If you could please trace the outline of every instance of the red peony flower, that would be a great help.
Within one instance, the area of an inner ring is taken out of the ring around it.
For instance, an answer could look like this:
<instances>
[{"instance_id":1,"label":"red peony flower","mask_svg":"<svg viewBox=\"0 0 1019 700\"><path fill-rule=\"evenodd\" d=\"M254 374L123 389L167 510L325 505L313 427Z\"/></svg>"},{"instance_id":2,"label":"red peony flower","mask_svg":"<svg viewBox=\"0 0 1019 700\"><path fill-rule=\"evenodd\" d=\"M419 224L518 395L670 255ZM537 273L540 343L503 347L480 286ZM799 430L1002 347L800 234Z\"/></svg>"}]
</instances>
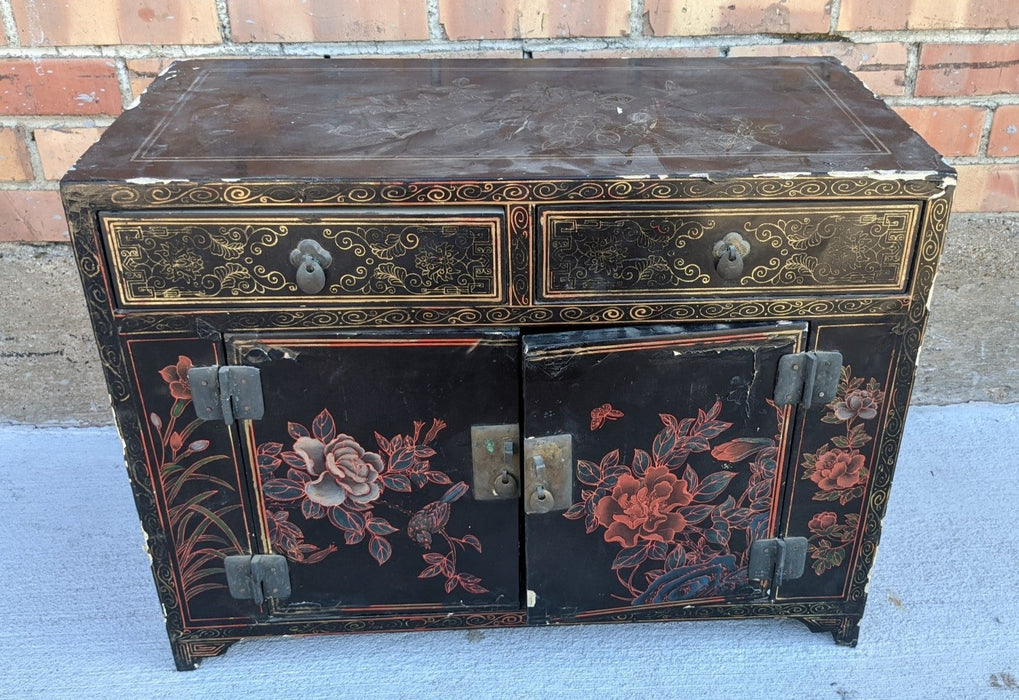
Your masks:
<instances>
[{"instance_id":1,"label":"red peony flower","mask_svg":"<svg viewBox=\"0 0 1019 700\"><path fill-rule=\"evenodd\" d=\"M830 491L840 489L847 489L863 484L865 477L863 473L865 466L865 457L855 450L832 449L818 457L814 471L810 477L822 491Z\"/></svg>"},{"instance_id":2,"label":"red peony flower","mask_svg":"<svg viewBox=\"0 0 1019 700\"><path fill-rule=\"evenodd\" d=\"M160 376L167 382L171 394L175 399L186 400L192 400L192 395L188 377L188 372L192 366L192 361L187 357L182 355L178 357L178 362L174 365L168 365L159 371Z\"/></svg>"},{"instance_id":3,"label":"red peony flower","mask_svg":"<svg viewBox=\"0 0 1019 700\"><path fill-rule=\"evenodd\" d=\"M814 516L808 523L808 528L810 532L815 533L826 531L835 526L837 522L837 515L833 512L823 512Z\"/></svg>"},{"instance_id":4,"label":"red peony flower","mask_svg":"<svg viewBox=\"0 0 1019 700\"><path fill-rule=\"evenodd\" d=\"M836 417L840 420L847 421L858 417L863 420L868 420L876 417L881 399L881 392L873 392L862 389L856 389L847 393L843 401L836 402L832 407Z\"/></svg>"},{"instance_id":5,"label":"red peony flower","mask_svg":"<svg viewBox=\"0 0 1019 700\"><path fill-rule=\"evenodd\" d=\"M601 525L606 528L605 539L609 542L617 542L626 547L634 547L638 541L652 541L671 542L677 533L683 530L687 524L685 519L677 510L691 503L693 497L684 480L679 479L664 466L650 467L640 480L628 474L620 476L611 494L600 499L595 508L595 515Z\"/></svg>"},{"instance_id":6,"label":"red peony flower","mask_svg":"<svg viewBox=\"0 0 1019 700\"><path fill-rule=\"evenodd\" d=\"M348 501L362 505L373 502L381 494L381 487L378 481L380 472L385 468L379 454L365 451L350 435L340 434L327 444L312 437L301 437L294 443L294 451L304 459L306 471L315 479L305 484L305 491L309 499L325 507L336 506Z\"/></svg>"}]
</instances>

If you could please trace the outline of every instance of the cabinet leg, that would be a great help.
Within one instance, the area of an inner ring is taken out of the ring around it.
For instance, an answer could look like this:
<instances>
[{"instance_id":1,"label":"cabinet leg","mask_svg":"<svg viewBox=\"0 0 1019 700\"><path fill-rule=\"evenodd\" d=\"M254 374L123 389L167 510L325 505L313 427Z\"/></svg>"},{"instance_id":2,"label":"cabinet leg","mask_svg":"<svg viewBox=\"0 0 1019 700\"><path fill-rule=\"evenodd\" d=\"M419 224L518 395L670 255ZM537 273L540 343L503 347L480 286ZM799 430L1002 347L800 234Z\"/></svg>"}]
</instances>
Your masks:
<instances>
[{"instance_id":1,"label":"cabinet leg","mask_svg":"<svg viewBox=\"0 0 1019 700\"><path fill-rule=\"evenodd\" d=\"M215 639L211 640L201 639L194 640L176 640L171 642L172 650L177 671L188 671L197 669L203 658L223 655L238 639Z\"/></svg>"},{"instance_id":2,"label":"cabinet leg","mask_svg":"<svg viewBox=\"0 0 1019 700\"><path fill-rule=\"evenodd\" d=\"M837 645L855 647L858 641L860 616L841 616L837 617L819 617L799 618L812 632L830 632Z\"/></svg>"}]
</instances>

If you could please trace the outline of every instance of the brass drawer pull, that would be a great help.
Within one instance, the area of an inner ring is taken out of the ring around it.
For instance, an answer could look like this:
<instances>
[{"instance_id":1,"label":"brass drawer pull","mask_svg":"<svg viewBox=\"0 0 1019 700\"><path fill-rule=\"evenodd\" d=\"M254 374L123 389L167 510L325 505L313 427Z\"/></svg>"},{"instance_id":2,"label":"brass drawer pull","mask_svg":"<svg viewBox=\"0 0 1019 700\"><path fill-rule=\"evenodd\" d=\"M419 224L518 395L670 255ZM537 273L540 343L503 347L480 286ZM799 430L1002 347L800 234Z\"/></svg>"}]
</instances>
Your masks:
<instances>
[{"instance_id":1,"label":"brass drawer pull","mask_svg":"<svg viewBox=\"0 0 1019 700\"><path fill-rule=\"evenodd\" d=\"M332 255L317 242L311 239L303 239L290 254L290 260L296 269L296 283L301 292L305 294L318 294L325 286L326 280L324 270L330 267L332 260Z\"/></svg>"},{"instance_id":2,"label":"brass drawer pull","mask_svg":"<svg viewBox=\"0 0 1019 700\"><path fill-rule=\"evenodd\" d=\"M750 252L750 245L738 232L729 232L720 241L716 242L713 248L713 254L715 262L715 269L719 276L728 281L737 281L742 277L744 266L744 259Z\"/></svg>"}]
</instances>

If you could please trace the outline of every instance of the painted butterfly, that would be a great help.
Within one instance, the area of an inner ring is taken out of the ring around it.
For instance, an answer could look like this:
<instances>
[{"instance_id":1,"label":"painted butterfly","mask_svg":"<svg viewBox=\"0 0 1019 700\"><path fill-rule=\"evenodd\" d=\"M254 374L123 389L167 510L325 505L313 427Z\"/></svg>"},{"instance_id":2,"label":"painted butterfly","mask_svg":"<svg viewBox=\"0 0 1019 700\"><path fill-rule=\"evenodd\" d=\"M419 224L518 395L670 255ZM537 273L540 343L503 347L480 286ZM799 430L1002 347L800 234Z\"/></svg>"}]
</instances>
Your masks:
<instances>
[{"instance_id":1,"label":"painted butterfly","mask_svg":"<svg viewBox=\"0 0 1019 700\"><path fill-rule=\"evenodd\" d=\"M617 420L623 417L624 413L613 408L610 403L606 403L601 406L591 410L591 419L590 430L594 431L602 427L606 420Z\"/></svg>"}]
</instances>

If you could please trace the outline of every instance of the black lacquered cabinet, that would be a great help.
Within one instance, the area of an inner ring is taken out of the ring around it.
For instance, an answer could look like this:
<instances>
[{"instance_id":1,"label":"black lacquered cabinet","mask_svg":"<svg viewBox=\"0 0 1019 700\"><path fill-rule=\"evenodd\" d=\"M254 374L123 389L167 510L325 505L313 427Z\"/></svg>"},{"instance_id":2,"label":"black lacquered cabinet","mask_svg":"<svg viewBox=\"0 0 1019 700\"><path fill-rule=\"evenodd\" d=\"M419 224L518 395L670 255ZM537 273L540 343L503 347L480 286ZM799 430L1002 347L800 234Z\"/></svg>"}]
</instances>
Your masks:
<instances>
[{"instance_id":1,"label":"black lacquered cabinet","mask_svg":"<svg viewBox=\"0 0 1019 700\"><path fill-rule=\"evenodd\" d=\"M177 666L185 670L247 636L690 618L793 617L855 645L949 211L955 175L931 149L836 61L815 59L705 60L634 61L197 61L174 64L64 179L62 193Z\"/></svg>"}]
</instances>

